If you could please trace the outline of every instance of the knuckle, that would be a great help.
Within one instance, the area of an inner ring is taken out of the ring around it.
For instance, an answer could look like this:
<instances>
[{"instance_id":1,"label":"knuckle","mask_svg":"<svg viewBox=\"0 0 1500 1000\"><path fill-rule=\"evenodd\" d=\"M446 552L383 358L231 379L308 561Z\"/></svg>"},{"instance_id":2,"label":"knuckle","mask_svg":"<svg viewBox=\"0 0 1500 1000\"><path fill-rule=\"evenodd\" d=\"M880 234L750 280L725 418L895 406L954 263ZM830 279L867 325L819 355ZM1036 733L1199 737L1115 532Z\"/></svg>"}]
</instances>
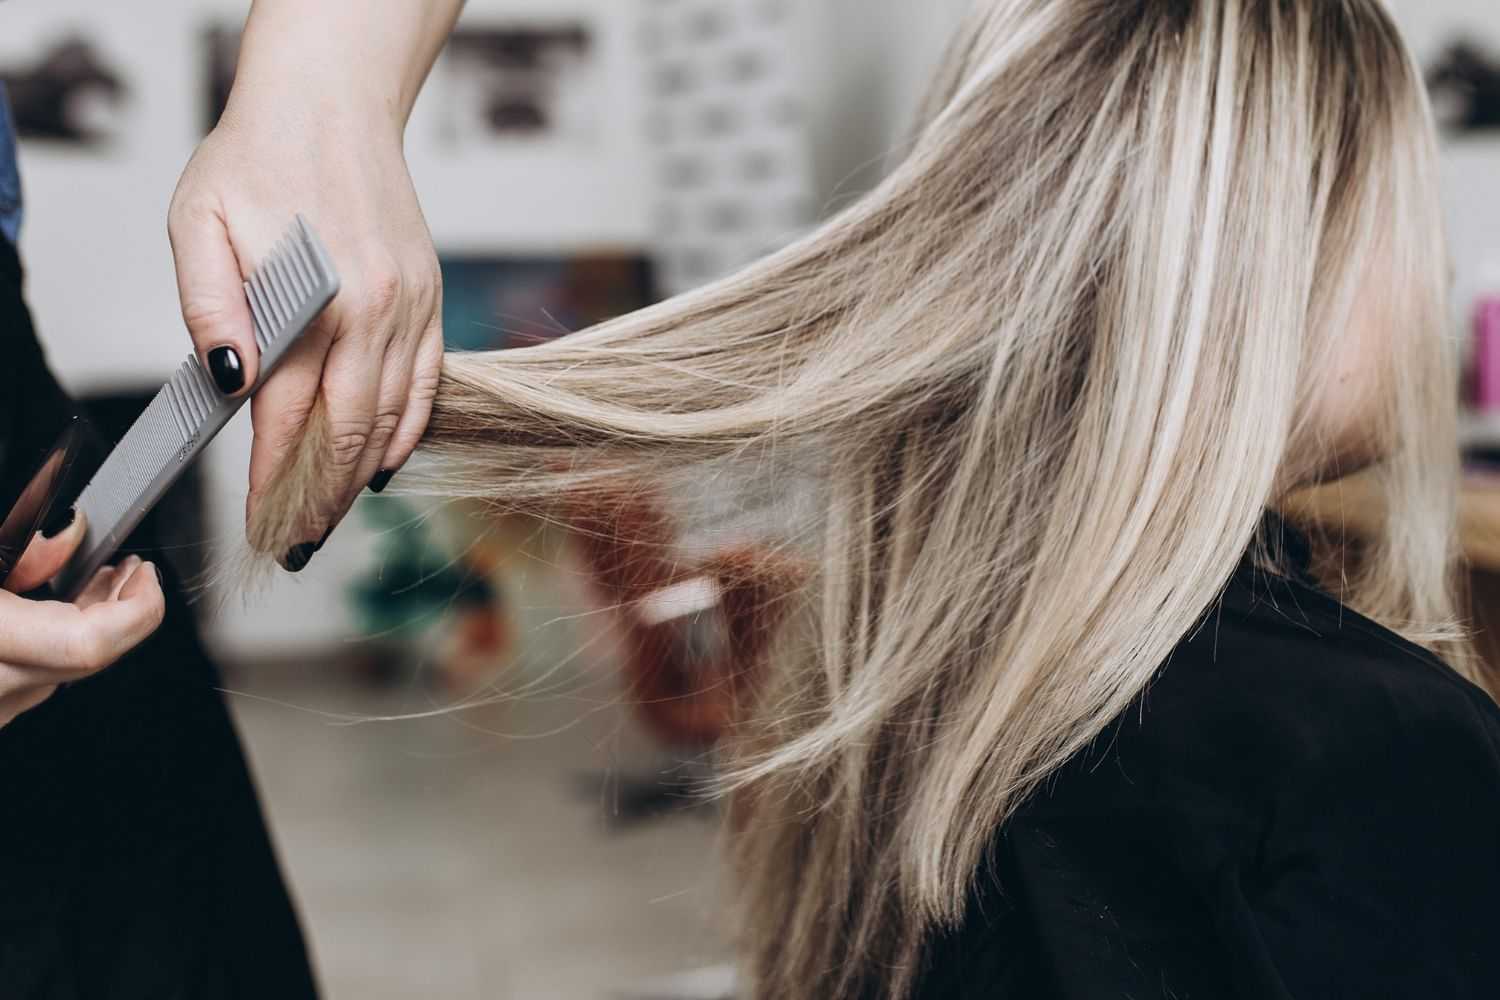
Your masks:
<instances>
[{"instance_id":1,"label":"knuckle","mask_svg":"<svg viewBox=\"0 0 1500 1000\"><path fill-rule=\"evenodd\" d=\"M410 395L413 400L425 403L434 400L439 390L440 378L440 372L435 370L423 370L414 375L411 387Z\"/></svg>"},{"instance_id":2,"label":"knuckle","mask_svg":"<svg viewBox=\"0 0 1500 1000\"><path fill-rule=\"evenodd\" d=\"M420 285L418 302L419 312L424 318L428 318L441 311L442 297L442 281L441 274L436 268L424 273L424 279Z\"/></svg>"},{"instance_id":3,"label":"knuckle","mask_svg":"<svg viewBox=\"0 0 1500 1000\"><path fill-rule=\"evenodd\" d=\"M166 613L166 602L164 593L158 590L152 598L148 614L149 631L153 632L163 624Z\"/></svg>"},{"instance_id":4,"label":"knuckle","mask_svg":"<svg viewBox=\"0 0 1500 1000\"><path fill-rule=\"evenodd\" d=\"M359 310L360 318L367 324L378 324L388 321L396 314L403 299L404 284L399 270L392 266L383 266L372 271L367 278Z\"/></svg>"},{"instance_id":5,"label":"knuckle","mask_svg":"<svg viewBox=\"0 0 1500 1000\"><path fill-rule=\"evenodd\" d=\"M170 203L167 215L167 225L169 237L178 238L186 230L196 225L212 214L205 204L196 198L184 196L180 188Z\"/></svg>"},{"instance_id":6,"label":"knuckle","mask_svg":"<svg viewBox=\"0 0 1500 1000\"><path fill-rule=\"evenodd\" d=\"M286 435L299 434L310 421L317 403L316 393L301 398L282 407L276 416L277 424Z\"/></svg>"},{"instance_id":7,"label":"knuckle","mask_svg":"<svg viewBox=\"0 0 1500 1000\"><path fill-rule=\"evenodd\" d=\"M71 632L64 644L64 666L69 669L92 672L101 669L107 665L107 645L102 634L90 627L79 627Z\"/></svg>"},{"instance_id":8,"label":"knuckle","mask_svg":"<svg viewBox=\"0 0 1500 1000\"><path fill-rule=\"evenodd\" d=\"M389 444L393 438L400 423L401 415L399 411L388 411L377 413L369 435L369 447L383 451Z\"/></svg>"},{"instance_id":9,"label":"knuckle","mask_svg":"<svg viewBox=\"0 0 1500 1000\"><path fill-rule=\"evenodd\" d=\"M252 420L257 434L267 434L277 445L285 445L296 441L309 422L316 404L316 394L288 401L273 410L261 407L252 408Z\"/></svg>"},{"instance_id":10,"label":"knuckle","mask_svg":"<svg viewBox=\"0 0 1500 1000\"><path fill-rule=\"evenodd\" d=\"M350 424L342 424L334 427L329 440L330 458L335 468L348 468L357 463L370 443L371 431L369 427L361 427Z\"/></svg>"},{"instance_id":11,"label":"knuckle","mask_svg":"<svg viewBox=\"0 0 1500 1000\"><path fill-rule=\"evenodd\" d=\"M234 313L229 300L216 296L199 293L182 299L182 316L190 331L196 332L221 328L229 324Z\"/></svg>"}]
</instances>

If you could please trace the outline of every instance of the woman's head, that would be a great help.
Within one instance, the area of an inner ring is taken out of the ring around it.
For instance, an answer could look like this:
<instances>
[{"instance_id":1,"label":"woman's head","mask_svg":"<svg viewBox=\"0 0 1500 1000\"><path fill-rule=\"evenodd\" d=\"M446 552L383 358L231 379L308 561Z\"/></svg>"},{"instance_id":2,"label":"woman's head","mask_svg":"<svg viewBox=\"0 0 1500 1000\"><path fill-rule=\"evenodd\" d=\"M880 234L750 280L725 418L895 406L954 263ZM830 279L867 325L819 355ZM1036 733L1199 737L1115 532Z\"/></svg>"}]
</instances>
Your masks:
<instances>
[{"instance_id":1,"label":"woman's head","mask_svg":"<svg viewBox=\"0 0 1500 1000\"><path fill-rule=\"evenodd\" d=\"M1366 462L1396 449L1391 409L1398 383L1436 371L1447 408L1449 349L1443 338L1445 272L1432 129L1418 75L1387 13L1376 0L1206 3L1117 0L1000 0L976 5L929 104L931 123L921 142L942 160L935 174L957 187L967 178L1005 194L1017 259L1033 252L1054 282L1072 282L1094 328L1128 331L1122 342L1098 336L1096 367L1130 370L1152 352L1186 351L1194 361L1226 361L1160 384L1170 396L1191 380L1274 378L1270 368L1296 358L1295 375L1259 392L1263 416L1287 405L1284 387L1296 389L1290 408L1283 488L1350 471L1347 459ZM1054 287L1041 288L1048 301L1067 298ZM1152 302L1126 295L1145 287ZM1131 395L1144 387L1125 377Z\"/></svg>"},{"instance_id":2,"label":"woman's head","mask_svg":"<svg viewBox=\"0 0 1500 1000\"><path fill-rule=\"evenodd\" d=\"M812 570L762 690L727 747L736 777L733 832L750 966L764 995L798 995L816 981L833 997L903 989L933 923L955 917L991 832L1033 787L1126 707L1213 601L1254 538L1264 510L1294 486L1375 461L1394 496L1390 526L1362 558L1343 595L1351 604L1423 641L1438 642L1451 617L1454 362L1442 332L1444 259L1433 181L1432 136L1418 75L1387 14L1375 0L989 0L977 4L942 69L927 122L905 160L880 187L802 241L722 283L576 336L522 351L448 357L428 439L438 491L534 509L647 484L664 493L732 480L811 497L810 514L773 521ZM274 553L292 543L269 512L253 542ZM291 507L298 483L262 510Z\"/></svg>"}]
</instances>

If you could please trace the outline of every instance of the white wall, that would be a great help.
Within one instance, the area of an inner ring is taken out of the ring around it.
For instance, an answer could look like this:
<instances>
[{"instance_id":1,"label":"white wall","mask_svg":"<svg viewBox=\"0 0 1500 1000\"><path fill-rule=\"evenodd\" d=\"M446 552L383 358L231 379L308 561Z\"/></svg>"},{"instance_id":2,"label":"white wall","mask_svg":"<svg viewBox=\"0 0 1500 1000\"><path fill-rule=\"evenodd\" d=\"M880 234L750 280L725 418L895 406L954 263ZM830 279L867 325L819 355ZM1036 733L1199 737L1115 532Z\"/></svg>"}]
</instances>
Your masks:
<instances>
[{"instance_id":1,"label":"white wall","mask_svg":"<svg viewBox=\"0 0 1500 1000\"><path fill-rule=\"evenodd\" d=\"M0 9L0 57L17 63L33 58L41 41L81 25L133 87L129 138L117 151L82 157L71 151L29 145L21 155L30 217L21 244L30 269L29 292L44 322L51 356L71 389L79 390L133 379L154 380L180 359L187 342L177 320L176 291L165 232L166 211L178 175L200 137L199 32L208 24L241 17L248 4L234 0L137 0L126 5L86 0L14 0ZM646 234L646 210L639 180L638 94L631 86L607 86L598 156L535 148L495 162L451 166L415 137L431 126L429 100L420 102L410 130L409 159L435 239L446 250L492 248L497 232L518 252L583 246L638 245ZM613 80L630 79L632 4L609 0L469 0L465 22L532 16L561 19L580 12L600 26L605 75Z\"/></svg>"},{"instance_id":2,"label":"white wall","mask_svg":"<svg viewBox=\"0 0 1500 1000\"><path fill-rule=\"evenodd\" d=\"M1449 233L1456 266L1456 308L1466 316L1473 297L1481 290L1482 274L1495 271L1500 259L1500 137L1458 139L1447 144L1443 157L1443 186L1449 224ZM1490 0L1395 0L1393 7L1418 55L1426 63L1461 30L1481 30L1489 46L1500 52L1500 4Z\"/></svg>"},{"instance_id":3,"label":"white wall","mask_svg":"<svg viewBox=\"0 0 1500 1000\"><path fill-rule=\"evenodd\" d=\"M800 54L805 66L818 190L826 204L838 205L876 183L904 144L929 77L969 0L820 0L806 5L804 51Z\"/></svg>"},{"instance_id":4,"label":"white wall","mask_svg":"<svg viewBox=\"0 0 1500 1000\"><path fill-rule=\"evenodd\" d=\"M128 138L110 151L89 155L28 144L21 154L28 215L21 246L28 270L28 294L52 363L67 387L73 391L159 384L192 348L180 317L164 219L177 178L201 135L199 33L209 24L241 18L249 4L240 0L136 0L128 5L91 0L13 0L0 7L0 58L22 65L37 57L44 43L77 26L126 77L132 90ZM597 26L604 85L598 143L580 152L533 146L496 161L452 163L421 141L433 126L433 96L423 96L408 131L408 158L435 239L444 252L495 251L498 235L506 251L519 254L643 245L649 228L633 52L635 3L618 0L468 0L465 23L532 17L561 21L576 13ZM344 606L343 585L368 556L373 541L354 516L300 578L278 577L267 589L240 600L231 585L210 637L225 652L276 655L339 643L354 631ZM205 541L226 557L242 546L242 522L249 449L248 411L241 414L205 456L210 535Z\"/></svg>"},{"instance_id":5,"label":"white wall","mask_svg":"<svg viewBox=\"0 0 1500 1000\"><path fill-rule=\"evenodd\" d=\"M644 182L646 154L639 126L643 105L634 64L634 3L611 0L468 0L462 20L465 24L532 16L561 21L576 13L598 27L604 102L597 146L580 152L533 146L490 161L450 162L419 138L433 127L434 102L442 92L433 88L420 99L408 128L408 163L436 244L443 253L494 253L498 244L518 255L644 246L649 229L649 194ZM288 655L346 641L356 633L344 599L347 580L370 568L376 539L355 510L308 568L295 578L278 573L266 590L252 594L244 605L218 617L210 635L218 649L232 655ZM215 444L210 465L216 500L213 522L217 539L238 544L243 536L242 515L250 448L248 421L243 413L233 434ZM360 503L381 503L383 498L366 497Z\"/></svg>"},{"instance_id":6,"label":"white wall","mask_svg":"<svg viewBox=\"0 0 1500 1000\"><path fill-rule=\"evenodd\" d=\"M436 243L446 252L492 252L499 236L508 251L519 254L611 247L635 249L644 245L649 233L649 193L645 186L646 150L642 127L644 97L639 69L636 0L467 0L461 24L473 25L530 18L553 22L579 20L597 26L601 105L597 144L580 149L521 144L501 157L454 163L440 147L419 141L418 136L429 133L441 91L434 85L420 98L408 130L408 162Z\"/></svg>"},{"instance_id":7,"label":"white wall","mask_svg":"<svg viewBox=\"0 0 1500 1000\"><path fill-rule=\"evenodd\" d=\"M175 179L197 140L199 90L196 34L218 14L232 17L247 6L237 0L137 0L129 5L91 0L12 0L0 6L0 58L28 59L40 40L70 24L84 25L132 80L136 102L127 149L92 160L27 148L22 157L30 213L24 239L31 299L54 363L68 386L76 391L127 380L160 381L190 348L180 323L164 219ZM470 0L465 18L478 21L521 13L559 18L580 11L599 24L606 77L605 134L593 158L534 150L491 165L452 166L413 143L411 166L436 238L447 250L487 247L498 232L515 252L642 244L649 234L649 194L640 139L641 82L634 71L635 21L640 0ZM875 182L906 134L919 94L967 0L792 0L804 18L798 57L803 63L820 199L839 203ZM214 638L227 650L272 653L336 642L352 633L338 590L372 544L356 524L342 529L299 581L280 578L269 592L221 617ZM1445 153L1445 187L1463 290L1482 260L1500 251L1500 145L1491 140L1463 144ZM227 551L239 543L249 434L243 416L209 452L212 540ZM1424 59L1458 27L1484 28L1500 46L1500 5L1491 0L1396 0L1394 7ZM419 103L411 133L429 126L432 96Z\"/></svg>"},{"instance_id":8,"label":"white wall","mask_svg":"<svg viewBox=\"0 0 1500 1000\"><path fill-rule=\"evenodd\" d=\"M968 7L968 0L928 0L922 4L900 0L824 0L813 8L809 69L821 194L840 201L876 181L889 151L898 149L914 116L916 105L948 38ZM1455 307L1462 319L1487 275L1500 273L1500 138L1471 138L1447 143L1443 153L1443 187L1456 270ZM1479 31L1493 48L1500 52L1500 4L1494 0L1391 0L1391 7L1424 66L1458 33Z\"/></svg>"}]
</instances>

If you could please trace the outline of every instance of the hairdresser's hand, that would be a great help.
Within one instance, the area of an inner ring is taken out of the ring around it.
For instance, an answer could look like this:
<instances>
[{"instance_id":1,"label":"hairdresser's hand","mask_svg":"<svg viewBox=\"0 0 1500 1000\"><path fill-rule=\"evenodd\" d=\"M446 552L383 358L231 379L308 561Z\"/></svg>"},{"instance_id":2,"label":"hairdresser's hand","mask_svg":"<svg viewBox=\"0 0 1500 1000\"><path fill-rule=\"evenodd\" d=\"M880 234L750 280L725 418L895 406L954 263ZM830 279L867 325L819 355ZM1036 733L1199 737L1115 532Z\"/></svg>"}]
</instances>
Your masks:
<instances>
[{"instance_id":1,"label":"hairdresser's hand","mask_svg":"<svg viewBox=\"0 0 1500 1000\"><path fill-rule=\"evenodd\" d=\"M75 602L31 601L17 595L41 586L60 570L85 536L82 517L53 539L35 538L0 592L0 728L48 698L60 683L79 680L108 666L152 634L164 616L164 598L154 566L132 555L117 567L102 568Z\"/></svg>"},{"instance_id":2,"label":"hairdresser's hand","mask_svg":"<svg viewBox=\"0 0 1500 1000\"><path fill-rule=\"evenodd\" d=\"M382 131L365 121L300 120L269 107L227 117L199 148L179 184L169 221L185 318L196 349L222 390L232 395L247 390L258 378L258 357L241 281L278 238L296 211L305 213L328 246L343 283L340 294L252 401L254 440L251 462L249 506L253 509L274 474L288 460L316 408L322 408L329 433L319 486L308 511L300 512L303 541L316 546L368 484L377 489L408 459L426 428L442 362L441 285L434 249L401 155L399 131L389 122ZM295 549L279 556L290 569L300 569L312 552Z\"/></svg>"},{"instance_id":3,"label":"hairdresser's hand","mask_svg":"<svg viewBox=\"0 0 1500 1000\"><path fill-rule=\"evenodd\" d=\"M245 33L237 77L226 112L187 165L168 216L184 316L202 362L227 394L245 392L258 380L258 358L241 283L299 212L306 216L326 243L342 281L341 293L252 401L254 436L247 517L251 522L274 476L283 471L313 420L327 428L327 440L312 462L319 471L304 510L291 511L301 543L276 556L293 571L302 568L366 486L379 492L410 456L428 423L442 362L441 281L434 248L403 157L403 131L414 99L460 7L460 0L319 0L256 0Z\"/></svg>"}]
</instances>

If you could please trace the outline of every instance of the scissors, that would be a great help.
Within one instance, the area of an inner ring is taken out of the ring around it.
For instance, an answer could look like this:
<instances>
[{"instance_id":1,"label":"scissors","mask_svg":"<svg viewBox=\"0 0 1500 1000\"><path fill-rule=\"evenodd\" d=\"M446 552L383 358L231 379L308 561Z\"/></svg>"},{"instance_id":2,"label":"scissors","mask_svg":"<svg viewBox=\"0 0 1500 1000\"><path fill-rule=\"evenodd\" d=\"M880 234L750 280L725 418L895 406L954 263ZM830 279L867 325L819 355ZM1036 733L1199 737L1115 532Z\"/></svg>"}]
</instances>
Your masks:
<instances>
[{"instance_id":1,"label":"scissors","mask_svg":"<svg viewBox=\"0 0 1500 1000\"><path fill-rule=\"evenodd\" d=\"M86 456L99 456L102 451L99 437L84 417L78 416L69 421L52 446L38 454L14 456L0 466L0 532L0 586L10 576L36 533L73 501L93 471Z\"/></svg>"}]
</instances>

